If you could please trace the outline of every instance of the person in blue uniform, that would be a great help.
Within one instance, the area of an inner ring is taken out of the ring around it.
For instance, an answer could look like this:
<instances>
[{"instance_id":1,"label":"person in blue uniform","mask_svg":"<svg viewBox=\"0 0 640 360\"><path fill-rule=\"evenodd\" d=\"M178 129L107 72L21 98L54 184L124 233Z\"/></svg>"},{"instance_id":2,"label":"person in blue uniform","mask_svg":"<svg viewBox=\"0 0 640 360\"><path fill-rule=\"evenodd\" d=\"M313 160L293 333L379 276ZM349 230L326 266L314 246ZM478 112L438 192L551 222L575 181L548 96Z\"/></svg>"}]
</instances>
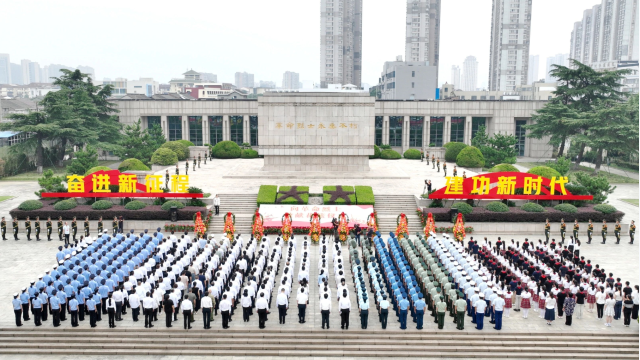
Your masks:
<instances>
[{"instance_id":1,"label":"person in blue uniform","mask_svg":"<svg viewBox=\"0 0 640 360\"><path fill-rule=\"evenodd\" d=\"M423 324L424 310L426 306L426 302L423 300L423 296L421 292L418 296L418 300L414 303L415 313L416 322L417 324L416 329L421 330L423 329Z\"/></svg>"},{"instance_id":2,"label":"person in blue uniform","mask_svg":"<svg viewBox=\"0 0 640 360\"><path fill-rule=\"evenodd\" d=\"M22 311L23 321L26 321L25 322L30 320L29 314L30 306L30 298L28 293L27 292L27 288L25 287L26 288L22 288L22 292L20 295L20 299L22 307Z\"/></svg>"},{"instance_id":3,"label":"person in blue uniform","mask_svg":"<svg viewBox=\"0 0 640 360\"><path fill-rule=\"evenodd\" d=\"M20 327L21 326L23 325L21 321L22 309L22 303L20 299L19 298L19 294L15 293L13 297L12 303L14 311L15 317L16 326Z\"/></svg>"},{"instance_id":4,"label":"person in blue uniform","mask_svg":"<svg viewBox=\"0 0 640 360\"><path fill-rule=\"evenodd\" d=\"M31 302L33 309L34 318L34 322L35 326L41 326L42 302L42 301L39 296L40 295L37 291L34 298Z\"/></svg>"},{"instance_id":5,"label":"person in blue uniform","mask_svg":"<svg viewBox=\"0 0 640 360\"><path fill-rule=\"evenodd\" d=\"M49 301L52 317L53 315L53 326L55 327L59 327L60 325L60 301L58 297L57 296L57 290L54 289L51 293L51 296Z\"/></svg>"},{"instance_id":6,"label":"person in blue uniform","mask_svg":"<svg viewBox=\"0 0 640 360\"><path fill-rule=\"evenodd\" d=\"M398 303L399 310L400 310L399 314L400 322L400 329L405 330L406 330L406 325L408 310L410 306L410 302L407 300L406 296L400 295L401 299Z\"/></svg>"}]
</instances>

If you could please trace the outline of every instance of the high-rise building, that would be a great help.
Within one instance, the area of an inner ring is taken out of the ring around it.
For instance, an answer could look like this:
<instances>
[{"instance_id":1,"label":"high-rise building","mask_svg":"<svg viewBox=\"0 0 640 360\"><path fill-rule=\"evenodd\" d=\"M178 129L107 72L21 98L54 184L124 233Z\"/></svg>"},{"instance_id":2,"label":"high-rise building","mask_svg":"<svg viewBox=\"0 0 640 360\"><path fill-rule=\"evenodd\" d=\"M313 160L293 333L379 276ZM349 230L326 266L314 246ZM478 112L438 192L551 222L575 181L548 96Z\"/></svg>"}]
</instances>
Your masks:
<instances>
[{"instance_id":1,"label":"high-rise building","mask_svg":"<svg viewBox=\"0 0 640 360\"><path fill-rule=\"evenodd\" d=\"M461 86L461 71L459 66L455 65L452 66L451 75L451 84L453 85L454 89L455 87L460 88Z\"/></svg>"},{"instance_id":2,"label":"high-rise building","mask_svg":"<svg viewBox=\"0 0 640 360\"><path fill-rule=\"evenodd\" d=\"M41 68L40 78L40 82L43 83L50 83L52 82L49 76L49 69L50 69L49 65L46 65Z\"/></svg>"},{"instance_id":3,"label":"high-rise building","mask_svg":"<svg viewBox=\"0 0 640 360\"><path fill-rule=\"evenodd\" d=\"M476 91L477 83L478 63L475 56L468 56L465 60L463 64L463 84L462 89L466 91Z\"/></svg>"},{"instance_id":4,"label":"high-rise building","mask_svg":"<svg viewBox=\"0 0 640 360\"><path fill-rule=\"evenodd\" d=\"M67 66L59 64L50 64L49 67L49 82L53 82L54 80L50 78L58 78L62 76L63 74L61 70L64 69L72 71L75 70L74 68Z\"/></svg>"},{"instance_id":5,"label":"high-rise building","mask_svg":"<svg viewBox=\"0 0 640 360\"><path fill-rule=\"evenodd\" d=\"M553 69L551 65L569 66L569 54L557 54L554 56L548 57L546 61L546 65L545 80L548 83L556 82L556 78L550 75L550 71Z\"/></svg>"},{"instance_id":6,"label":"high-rise building","mask_svg":"<svg viewBox=\"0 0 640 360\"><path fill-rule=\"evenodd\" d=\"M361 87L362 47L362 18L363 0L321 0L321 40L320 79L322 88L327 88L329 84L350 84Z\"/></svg>"},{"instance_id":7,"label":"high-rise building","mask_svg":"<svg viewBox=\"0 0 640 360\"><path fill-rule=\"evenodd\" d=\"M20 64L11 63L10 65L11 71L11 76L12 84L17 85L23 85L24 83L22 77L22 68Z\"/></svg>"},{"instance_id":8,"label":"high-rise building","mask_svg":"<svg viewBox=\"0 0 640 360\"><path fill-rule=\"evenodd\" d=\"M429 65L438 67L439 63L439 45L441 0L406 0L407 5L406 14L405 60L408 62L427 61Z\"/></svg>"},{"instance_id":9,"label":"high-rise building","mask_svg":"<svg viewBox=\"0 0 640 360\"><path fill-rule=\"evenodd\" d=\"M538 78L539 66L539 55L530 55L529 58L529 63L528 74L527 78L528 80L527 82L529 85L536 81L541 80Z\"/></svg>"},{"instance_id":10,"label":"high-rise building","mask_svg":"<svg viewBox=\"0 0 640 360\"><path fill-rule=\"evenodd\" d=\"M427 61L419 62L408 62L402 61L402 56L397 56L396 61L385 62L380 79L380 98L388 100L434 100L436 91L437 84L436 80L437 76L437 67L429 65Z\"/></svg>"},{"instance_id":11,"label":"high-rise building","mask_svg":"<svg viewBox=\"0 0 640 360\"><path fill-rule=\"evenodd\" d=\"M77 68L80 72L84 74L88 74L91 79L95 80L95 71L93 67L87 66L78 65Z\"/></svg>"},{"instance_id":12,"label":"high-rise building","mask_svg":"<svg viewBox=\"0 0 640 360\"><path fill-rule=\"evenodd\" d=\"M517 86L527 84L530 39L531 21L531 0L493 0L490 55L489 82L489 91L515 91Z\"/></svg>"},{"instance_id":13,"label":"high-rise building","mask_svg":"<svg viewBox=\"0 0 640 360\"><path fill-rule=\"evenodd\" d=\"M0 84L12 84L11 74L11 70L10 55L8 54L0 54Z\"/></svg>"},{"instance_id":14,"label":"high-rise building","mask_svg":"<svg viewBox=\"0 0 640 360\"><path fill-rule=\"evenodd\" d=\"M252 88L255 86L254 81L254 74L250 74L245 72L236 72L235 75L235 83L234 83L237 88Z\"/></svg>"},{"instance_id":15,"label":"high-rise building","mask_svg":"<svg viewBox=\"0 0 640 360\"><path fill-rule=\"evenodd\" d=\"M283 75L283 79L282 86L283 89L297 89L301 88L299 78L299 74L295 72L286 71Z\"/></svg>"},{"instance_id":16,"label":"high-rise building","mask_svg":"<svg viewBox=\"0 0 640 360\"><path fill-rule=\"evenodd\" d=\"M203 82L216 83L217 83L217 75L212 73L201 72L200 74Z\"/></svg>"},{"instance_id":17,"label":"high-rise building","mask_svg":"<svg viewBox=\"0 0 640 360\"><path fill-rule=\"evenodd\" d=\"M39 63L35 62L30 62L28 66L29 66L29 82L32 83L38 83L41 81L40 76L40 68Z\"/></svg>"},{"instance_id":18,"label":"high-rise building","mask_svg":"<svg viewBox=\"0 0 640 360\"><path fill-rule=\"evenodd\" d=\"M31 72L31 67L30 65L31 61L27 59L22 59L21 62L21 68L22 74L23 84L27 84L31 83L31 77L30 70Z\"/></svg>"},{"instance_id":19,"label":"high-rise building","mask_svg":"<svg viewBox=\"0 0 640 360\"><path fill-rule=\"evenodd\" d=\"M271 81L266 81L260 80L259 83L259 87L262 88L266 88L275 89L276 87L276 86L275 82Z\"/></svg>"},{"instance_id":20,"label":"high-rise building","mask_svg":"<svg viewBox=\"0 0 640 360\"><path fill-rule=\"evenodd\" d=\"M639 61L638 30L639 25L638 0L603 0L600 4L584 11L582 21L574 23L574 28L571 35L570 59L574 59L597 69L612 69L618 67L619 62Z\"/></svg>"}]
</instances>

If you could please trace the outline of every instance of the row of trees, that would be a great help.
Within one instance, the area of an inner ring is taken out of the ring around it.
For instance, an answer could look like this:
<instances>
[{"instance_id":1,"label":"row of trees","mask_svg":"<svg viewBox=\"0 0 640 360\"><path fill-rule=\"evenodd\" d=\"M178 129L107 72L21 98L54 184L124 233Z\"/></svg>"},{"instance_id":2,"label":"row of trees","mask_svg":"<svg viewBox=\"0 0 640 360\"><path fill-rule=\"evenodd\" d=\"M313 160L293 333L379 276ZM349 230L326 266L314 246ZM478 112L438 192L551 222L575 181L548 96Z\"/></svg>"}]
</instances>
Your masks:
<instances>
[{"instance_id":1,"label":"row of trees","mask_svg":"<svg viewBox=\"0 0 640 360\"><path fill-rule=\"evenodd\" d=\"M638 122L638 94L625 98L625 94L619 91L620 85L629 70L613 70L597 71L590 67L572 59L572 67L554 65L551 74L558 79L558 86L555 92L556 97L552 99L532 116L533 124L525 127L529 130L529 137L540 139L549 136L549 143L558 149L557 157L564 156L566 142L571 140L571 145L577 147L576 166L583 160L587 146L596 152L595 161L595 172L598 172L603 161L603 152L631 154L636 156L638 152L639 131Z\"/></svg>"}]
</instances>

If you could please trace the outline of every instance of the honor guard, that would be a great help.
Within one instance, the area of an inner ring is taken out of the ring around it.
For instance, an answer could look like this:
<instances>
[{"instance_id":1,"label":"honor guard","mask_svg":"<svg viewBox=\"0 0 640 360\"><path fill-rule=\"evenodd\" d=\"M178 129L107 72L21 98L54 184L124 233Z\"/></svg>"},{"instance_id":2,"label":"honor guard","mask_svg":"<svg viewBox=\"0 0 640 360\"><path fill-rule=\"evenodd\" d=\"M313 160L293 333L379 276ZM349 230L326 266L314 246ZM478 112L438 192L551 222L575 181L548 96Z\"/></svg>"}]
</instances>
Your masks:
<instances>
[{"instance_id":1,"label":"honor guard","mask_svg":"<svg viewBox=\"0 0 640 360\"><path fill-rule=\"evenodd\" d=\"M5 217L2 217L0 223L1 234L2 236L2 240L6 241L6 222Z\"/></svg>"},{"instance_id":2,"label":"honor guard","mask_svg":"<svg viewBox=\"0 0 640 360\"><path fill-rule=\"evenodd\" d=\"M118 224L117 217L114 216L112 224L113 234L114 237L117 233L118 228Z\"/></svg>"},{"instance_id":3,"label":"honor guard","mask_svg":"<svg viewBox=\"0 0 640 360\"><path fill-rule=\"evenodd\" d=\"M19 225L18 224L18 220L15 218L13 218L13 228L14 240L18 241L18 229Z\"/></svg>"},{"instance_id":4,"label":"honor guard","mask_svg":"<svg viewBox=\"0 0 640 360\"><path fill-rule=\"evenodd\" d=\"M634 220L631 220L631 223L629 227L629 232L630 240L629 244L633 244L634 240L635 231L636 229Z\"/></svg>"},{"instance_id":5,"label":"honor guard","mask_svg":"<svg viewBox=\"0 0 640 360\"><path fill-rule=\"evenodd\" d=\"M76 242L77 228L77 221L75 216L74 215L72 222L72 237L74 242Z\"/></svg>"},{"instance_id":6,"label":"honor guard","mask_svg":"<svg viewBox=\"0 0 640 360\"><path fill-rule=\"evenodd\" d=\"M545 235L547 243L549 241L550 231L550 227L549 219L546 219L545 228Z\"/></svg>"},{"instance_id":7,"label":"honor guard","mask_svg":"<svg viewBox=\"0 0 640 360\"><path fill-rule=\"evenodd\" d=\"M209 158L211 162L213 157L213 153L211 150L209 153Z\"/></svg>"},{"instance_id":8,"label":"honor guard","mask_svg":"<svg viewBox=\"0 0 640 360\"><path fill-rule=\"evenodd\" d=\"M447 169L446 161L443 162L443 167L444 177L446 177Z\"/></svg>"},{"instance_id":9,"label":"honor guard","mask_svg":"<svg viewBox=\"0 0 640 360\"><path fill-rule=\"evenodd\" d=\"M435 160L435 155L432 155L431 160L432 165L432 169L435 169L436 159Z\"/></svg>"},{"instance_id":10,"label":"honor guard","mask_svg":"<svg viewBox=\"0 0 640 360\"><path fill-rule=\"evenodd\" d=\"M564 221L564 219L561 219L560 229L561 241L563 243L564 243L566 234L566 225Z\"/></svg>"},{"instance_id":11,"label":"honor guard","mask_svg":"<svg viewBox=\"0 0 640 360\"><path fill-rule=\"evenodd\" d=\"M579 226L577 219L574 222L573 232L573 236L575 240L578 240L578 236Z\"/></svg>"},{"instance_id":12,"label":"honor guard","mask_svg":"<svg viewBox=\"0 0 640 360\"><path fill-rule=\"evenodd\" d=\"M207 160L207 154L205 154L204 158L203 156L204 163L206 166Z\"/></svg>"},{"instance_id":13,"label":"honor guard","mask_svg":"<svg viewBox=\"0 0 640 360\"><path fill-rule=\"evenodd\" d=\"M189 163L188 158L185 163L185 175L188 175L189 165Z\"/></svg>"},{"instance_id":14,"label":"honor guard","mask_svg":"<svg viewBox=\"0 0 640 360\"><path fill-rule=\"evenodd\" d=\"M436 162L437 169L438 174L440 171L440 162L439 158L437 158L437 164Z\"/></svg>"},{"instance_id":15,"label":"honor guard","mask_svg":"<svg viewBox=\"0 0 640 360\"><path fill-rule=\"evenodd\" d=\"M50 241L51 241L52 226L52 222L50 217L48 217L47 220L46 224L47 234L47 240Z\"/></svg>"},{"instance_id":16,"label":"honor guard","mask_svg":"<svg viewBox=\"0 0 640 360\"><path fill-rule=\"evenodd\" d=\"M62 218L60 215L57 222L57 232L58 230L59 241L62 241L63 231L63 223Z\"/></svg>"},{"instance_id":17,"label":"honor guard","mask_svg":"<svg viewBox=\"0 0 640 360\"><path fill-rule=\"evenodd\" d=\"M198 158L197 165L198 163L198 168L200 168L201 160L201 156L202 155L198 154Z\"/></svg>"},{"instance_id":18,"label":"honor guard","mask_svg":"<svg viewBox=\"0 0 640 360\"><path fill-rule=\"evenodd\" d=\"M429 155L427 151L426 156L426 165L429 165Z\"/></svg>"},{"instance_id":19,"label":"honor guard","mask_svg":"<svg viewBox=\"0 0 640 360\"><path fill-rule=\"evenodd\" d=\"M587 244L590 244L592 239L593 229L593 225L591 219L589 219L588 227L587 230L588 240Z\"/></svg>"},{"instance_id":20,"label":"honor guard","mask_svg":"<svg viewBox=\"0 0 640 360\"><path fill-rule=\"evenodd\" d=\"M193 171L195 171L196 167L196 160L195 156L194 156L192 164L193 164Z\"/></svg>"},{"instance_id":21,"label":"honor guard","mask_svg":"<svg viewBox=\"0 0 640 360\"><path fill-rule=\"evenodd\" d=\"M606 220L603 220L602 228L601 232L602 238L603 239L602 244L604 244L606 243L607 227Z\"/></svg>"},{"instance_id":22,"label":"honor guard","mask_svg":"<svg viewBox=\"0 0 640 360\"><path fill-rule=\"evenodd\" d=\"M41 230L39 216L37 216L35 222L34 226L35 228L35 233L36 241L40 241L39 235L40 235Z\"/></svg>"},{"instance_id":23,"label":"honor guard","mask_svg":"<svg viewBox=\"0 0 640 360\"><path fill-rule=\"evenodd\" d=\"M88 215L86 218L85 216L84 227L84 231L85 237L88 237L89 235L89 229L90 223L89 225L89 220Z\"/></svg>"},{"instance_id":24,"label":"honor guard","mask_svg":"<svg viewBox=\"0 0 640 360\"><path fill-rule=\"evenodd\" d=\"M31 231L31 223L29 218L27 215L27 217L24 224L25 225L25 229L27 233L27 240L30 241L31 241L30 237Z\"/></svg>"},{"instance_id":25,"label":"honor guard","mask_svg":"<svg viewBox=\"0 0 640 360\"><path fill-rule=\"evenodd\" d=\"M457 175L457 169L456 165L454 165L453 172L453 177L456 177Z\"/></svg>"},{"instance_id":26,"label":"honor guard","mask_svg":"<svg viewBox=\"0 0 640 360\"><path fill-rule=\"evenodd\" d=\"M103 224L103 218L101 217L99 217L98 225L97 228L98 226L97 232L98 230L98 236L99 236L103 233L104 229Z\"/></svg>"},{"instance_id":27,"label":"honor guard","mask_svg":"<svg viewBox=\"0 0 640 360\"><path fill-rule=\"evenodd\" d=\"M166 170L165 177L165 188L169 189L168 188L168 186L170 178L169 172L170 171Z\"/></svg>"},{"instance_id":28,"label":"honor guard","mask_svg":"<svg viewBox=\"0 0 640 360\"><path fill-rule=\"evenodd\" d=\"M466 171L463 171L462 178L465 179L467 178L466 173Z\"/></svg>"},{"instance_id":29,"label":"honor guard","mask_svg":"<svg viewBox=\"0 0 640 360\"><path fill-rule=\"evenodd\" d=\"M616 238L616 244L619 244L620 242L621 226L619 222L620 221L616 221L616 223L614 229L614 234Z\"/></svg>"},{"instance_id":30,"label":"honor guard","mask_svg":"<svg viewBox=\"0 0 640 360\"><path fill-rule=\"evenodd\" d=\"M179 175L179 169L178 164L176 164L175 173L175 175Z\"/></svg>"}]
</instances>

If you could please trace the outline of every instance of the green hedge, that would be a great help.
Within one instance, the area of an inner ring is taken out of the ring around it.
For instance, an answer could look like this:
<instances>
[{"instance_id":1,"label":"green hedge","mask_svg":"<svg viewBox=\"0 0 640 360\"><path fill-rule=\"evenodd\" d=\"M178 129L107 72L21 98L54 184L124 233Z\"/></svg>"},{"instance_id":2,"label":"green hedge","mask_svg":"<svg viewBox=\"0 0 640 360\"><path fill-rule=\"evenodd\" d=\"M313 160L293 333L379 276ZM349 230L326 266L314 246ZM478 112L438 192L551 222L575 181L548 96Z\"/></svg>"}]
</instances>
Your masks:
<instances>
[{"instance_id":1,"label":"green hedge","mask_svg":"<svg viewBox=\"0 0 640 360\"><path fill-rule=\"evenodd\" d=\"M118 165L118 169L120 172L129 171L148 171L151 169L147 166L141 161L135 158L129 158L120 163L119 167Z\"/></svg>"},{"instance_id":2,"label":"green hedge","mask_svg":"<svg viewBox=\"0 0 640 360\"><path fill-rule=\"evenodd\" d=\"M489 211L496 212L507 212L509 211L509 207L505 204L499 201L494 201L487 204L485 208Z\"/></svg>"},{"instance_id":3,"label":"green hedge","mask_svg":"<svg viewBox=\"0 0 640 360\"><path fill-rule=\"evenodd\" d=\"M446 149L445 156L445 160L449 162L456 162L457 158L457 157L462 150L468 146L466 144L458 142L450 142L444 145Z\"/></svg>"},{"instance_id":4,"label":"green hedge","mask_svg":"<svg viewBox=\"0 0 640 360\"><path fill-rule=\"evenodd\" d=\"M146 205L144 202L137 200L133 200L125 205L125 209L130 210L138 210L142 209L146 207Z\"/></svg>"},{"instance_id":5,"label":"green hedge","mask_svg":"<svg viewBox=\"0 0 640 360\"><path fill-rule=\"evenodd\" d=\"M406 159L420 160L421 159L421 155L420 150L414 149L409 149L404 152L403 157Z\"/></svg>"},{"instance_id":6,"label":"green hedge","mask_svg":"<svg viewBox=\"0 0 640 360\"><path fill-rule=\"evenodd\" d=\"M537 166L530 169L529 169L528 173L540 176L551 179L553 177L559 177L561 176L559 172L554 169L551 168L546 166Z\"/></svg>"},{"instance_id":7,"label":"green hedge","mask_svg":"<svg viewBox=\"0 0 640 360\"><path fill-rule=\"evenodd\" d=\"M111 201L105 200L98 200L92 204L92 209L95 210L106 210L112 207L113 205Z\"/></svg>"},{"instance_id":8,"label":"green hedge","mask_svg":"<svg viewBox=\"0 0 640 360\"><path fill-rule=\"evenodd\" d=\"M213 157L218 158L226 159L237 158L241 158L241 150L239 146L235 142L231 141L224 141L217 143L214 147L212 151L213 153Z\"/></svg>"},{"instance_id":9,"label":"green hedge","mask_svg":"<svg viewBox=\"0 0 640 360\"><path fill-rule=\"evenodd\" d=\"M186 206L181 202L177 200L171 200L162 204L161 208L166 211L170 210L170 208L174 206L180 209Z\"/></svg>"},{"instance_id":10,"label":"green hedge","mask_svg":"<svg viewBox=\"0 0 640 360\"><path fill-rule=\"evenodd\" d=\"M461 150L456 159L456 163L458 166L470 168L482 168L485 164L485 159L480 150L472 146L468 146Z\"/></svg>"},{"instance_id":11,"label":"green hedge","mask_svg":"<svg viewBox=\"0 0 640 360\"><path fill-rule=\"evenodd\" d=\"M162 148L166 148L172 151L176 154L179 161L183 161L187 159L189 156L189 150L187 146L186 146L182 143L178 141L169 141L171 142L166 142L160 147Z\"/></svg>"},{"instance_id":12,"label":"green hedge","mask_svg":"<svg viewBox=\"0 0 640 360\"><path fill-rule=\"evenodd\" d=\"M277 185L261 185L258 192L257 201L257 205L266 204L274 204L276 199L277 193Z\"/></svg>"},{"instance_id":13,"label":"green hedge","mask_svg":"<svg viewBox=\"0 0 640 360\"><path fill-rule=\"evenodd\" d=\"M39 209L43 207L43 203L41 201L35 200L27 200L23 202L17 207L21 210L26 211L31 211Z\"/></svg>"},{"instance_id":14,"label":"green hedge","mask_svg":"<svg viewBox=\"0 0 640 360\"><path fill-rule=\"evenodd\" d=\"M342 190L345 192L354 192L348 195L349 203L343 198L339 198L333 201L330 201L332 196L331 194L327 193L327 191L336 191L337 186L323 186L323 198L324 204L332 204L339 205L352 204L356 204L356 197L355 190L353 186L342 186Z\"/></svg>"},{"instance_id":15,"label":"green hedge","mask_svg":"<svg viewBox=\"0 0 640 360\"><path fill-rule=\"evenodd\" d=\"M521 208L523 211L530 212L545 212L545 208L542 206L536 203L527 203L523 205L522 204Z\"/></svg>"},{"instance_id":16,"label":"green hedge","mask_svg":"<svg viewBox=\"0 0 640 360\"><path fill-rule=\"evenodd\" d=\"M153 164L166 166L176 164L178 161L178 157L175 152L168 148L158 148L153 154L151 158L151 163Z\"/></svg>"},{"instance_id":17,"label":"green hedge","mask_svg":"<svg viewBox=\"0 0 640 360\"><path fill-rule=\"evenodd\" d=\"M470 205L464 202L457 202L452 205L451 208L457 208L459 212L465 215L472 213L473 209L474 208Z\"/></svg>"},{"instance_id":18,"label":"green hedge","mask_svg":"<svg viewBox=\"0 0 640 360\"><path fill-rule=\"evenodd\" d=\"M258 158L259 155L258 152L252 149L245 149L241 151L241 158L249 159L252 158Z\"/></svg>"},{"instance_id":19,"label":"green hedge","mask_svg":"<svg viewBox=\"0 0 640 360\"><path fill-rule=\"evenodd\" d=\"M74 208L77 206L77 202L73 199L66 199L68 200L63 200L58 202L54 205L54 209L58 211L60 211L69 210Z\"/></svg>"},{"instance_id":20,"label":"green hedge","mask_svg":"<svg viewBox=\"0 0 640 360\"><path fill-rule=\"evenodd\" d=\"M375 199L372 188L371 186L355 186L356 203L359 205L375 205Z\"/></svg>"},{"instance_id":21,"label":"green hedge","mask_svg":"<svg viewBox=\"0 0 640 360\"><path fill-rule=\"evenodd\" d=\"M178 142L186 146L187 147L191 146L195 146L196 145L192 142L188 140L176 140L176 142Z\"/></svg>"},{"instance_id":22,"label":"green hedge","mask_svg":"<svg viewBox=\"0 0 640 360\"><path fill-rule=\"evenodd\" d=\"M578 209L574 206L573 205L564 203L565 204L560 204L555 206L554 209L562 212L569 213L577 213L578 211Z\"/></svg>"},{"instance_id":23,"label":"green hedge","mask_svg":"<svg viewBox=\"0 0 640 360\"><path fill-rule=\"evenodd\" d=\"M390 149L384 150L381 152L381 158L384 159L393 159L393 160L402 158L401 157L401 155L397 152L393 150Z\"/></svg>"},{"instance_id":24,"label":"green hedge","mask_svg":"<svg viewBox=\"0 0 640 360\"><path fill-rule=\"evenodd\" d=\"M369 158L372 159L380 158L381 154L381 152L380 148L376 145L374 145L374 155L370 155Z\"/></svg>"},{"instance_id":25,"label":"green hedge","mask_svg":"<svg viewBox=\"0 0 640 360\"><path fill-rule=\"evenodd\" d=\"M489 172L520 172L516 167L510 164L508 164L502 163L504 164L499 164L490 169Z\"/></svg>"},{"instance_id":26,"label":"green hedge","mask_svg":"<svg viewBox=\"0 0 640 360\"><path fill-rule=\"evenodd\" d=\"M610 214L616 212L617 210L614 206L606 204L599 204L597 205L593 206L594 210L599 211L605 214Z\"/></svg>"},{"instance_id":27,"label":"green hedge","mask_svg":"<svg viewBox=\"0 0 640 360\"><path fill-rule=\"evenodd\" d=\"M98 171L105 170L103 171L108 171L112 170L111 168L104 166L96 166L86 171L85 176L90 175L88 174L94 173Z\"/></svg>"},{"instance_id":28,"label":"green hedge","mask_svg":"<svg viewBox=\"0 0 640 360\"><path fill-rule=\"evenodd\" d=\"M295 197L287 196L283 193L290 191L292 188L292 186L280 186L277 193L276 202L278 204L308 204L309 194L309 186L297 186L295 191L301 192L305 192L301 194L298 194L302 202L298 201Z\"/></svg>"}]
</instances>

